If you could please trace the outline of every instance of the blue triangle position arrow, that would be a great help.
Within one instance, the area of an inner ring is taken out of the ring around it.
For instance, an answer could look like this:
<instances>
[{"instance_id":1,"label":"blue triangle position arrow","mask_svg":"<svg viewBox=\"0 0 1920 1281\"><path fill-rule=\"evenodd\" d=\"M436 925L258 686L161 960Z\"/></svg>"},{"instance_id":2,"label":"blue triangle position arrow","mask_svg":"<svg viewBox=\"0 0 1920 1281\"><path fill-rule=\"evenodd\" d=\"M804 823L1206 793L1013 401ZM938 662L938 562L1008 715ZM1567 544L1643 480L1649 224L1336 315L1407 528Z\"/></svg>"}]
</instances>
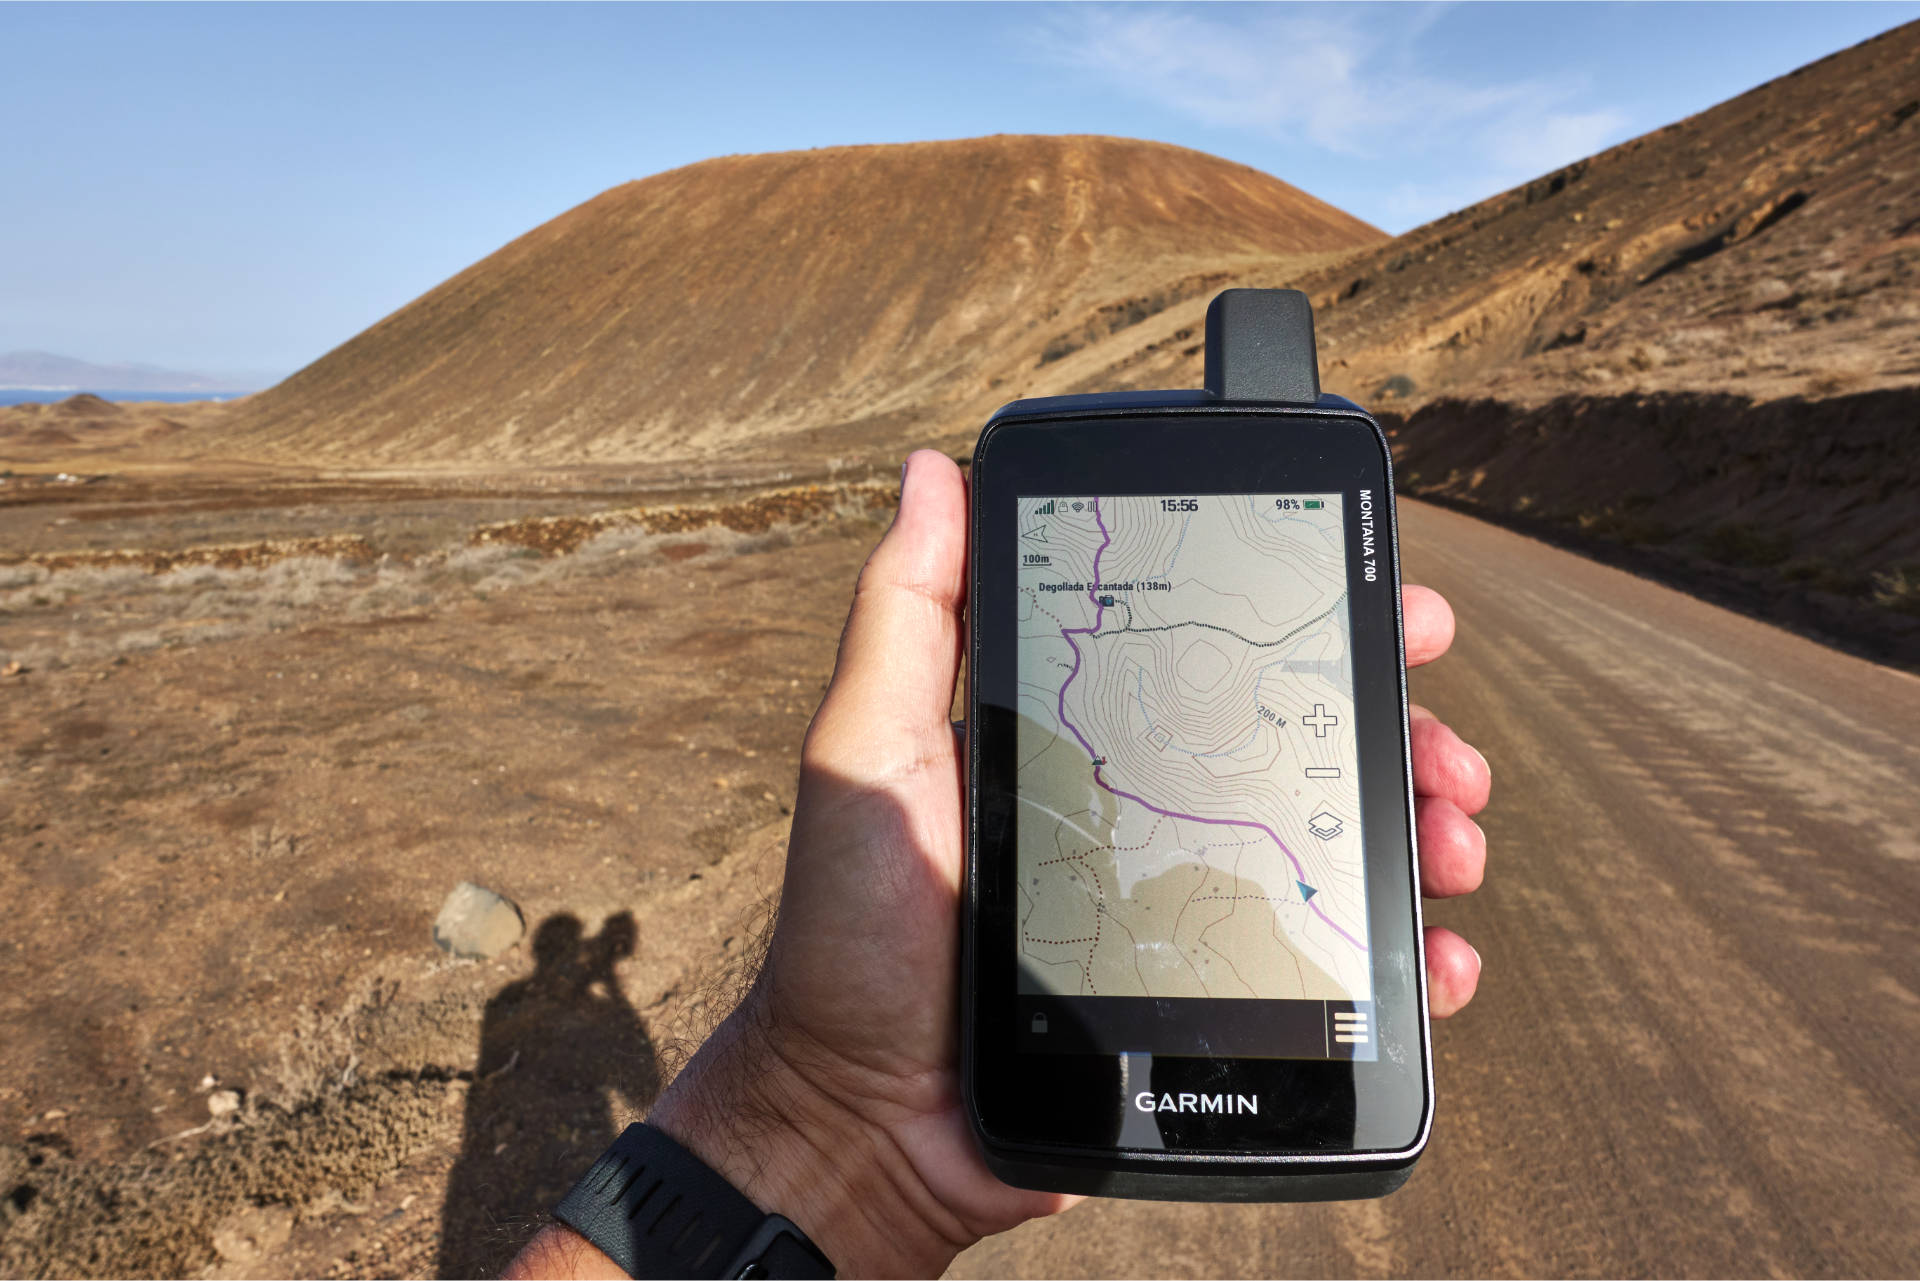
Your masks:
<instances>
[{"instance_id":1,"label":"blue triangle position arrow","mask_svg":"<svg viewBox=\"0 0 1920 1281\"><path fill-rule=\"evenodd\" d=\"M1295 881L1301 892L1303 902L1310 901L1313 896L1318 892L1316 888L1307 884L1303 881Z\"/></svg>"}]
</instances>

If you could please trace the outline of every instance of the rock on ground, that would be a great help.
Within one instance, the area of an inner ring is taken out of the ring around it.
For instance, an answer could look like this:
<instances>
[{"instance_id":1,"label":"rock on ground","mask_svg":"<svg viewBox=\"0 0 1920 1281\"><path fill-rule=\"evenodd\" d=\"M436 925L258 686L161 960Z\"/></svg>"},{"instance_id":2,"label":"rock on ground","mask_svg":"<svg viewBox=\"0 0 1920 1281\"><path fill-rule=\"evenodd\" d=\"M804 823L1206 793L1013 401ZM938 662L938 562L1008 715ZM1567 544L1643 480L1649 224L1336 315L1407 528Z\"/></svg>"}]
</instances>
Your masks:
<instances>
[{"instance_id":1,"label":"rock on ground","mask_svg":"<svg viewBox=\"0 0 1920 1281\"><path fill-rule=\"evenodd\" d=\"M524 922L518 907L510 900L486 888L463 881L447 897L433 927L433 939L441 949L459 957L473 959L492 959L514 946L524 934Z\"/></svg>"}]
</instances>

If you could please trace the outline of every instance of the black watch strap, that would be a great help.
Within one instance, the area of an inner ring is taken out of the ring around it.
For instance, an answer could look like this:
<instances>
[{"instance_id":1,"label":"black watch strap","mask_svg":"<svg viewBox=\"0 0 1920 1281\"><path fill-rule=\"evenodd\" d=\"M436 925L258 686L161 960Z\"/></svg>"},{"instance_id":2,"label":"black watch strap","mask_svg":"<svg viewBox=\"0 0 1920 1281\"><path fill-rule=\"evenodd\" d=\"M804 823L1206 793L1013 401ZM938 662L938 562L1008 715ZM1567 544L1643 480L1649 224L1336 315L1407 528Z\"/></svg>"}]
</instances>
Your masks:
<instances>
[{"instance_id":1,"label":"black watch strap","mask_svg":"<svg viewBox=\"0 0 1920 1281\"><path fill-rule=\"evenodd\" d=\"M801 1230L781 1215L764 1213L721 1176L664 1133L643 1123L630 1126L561 1201L553 1215L601 1250L633 1278L834 1278L835 1267Z\"/></svg>"}]
</instances>

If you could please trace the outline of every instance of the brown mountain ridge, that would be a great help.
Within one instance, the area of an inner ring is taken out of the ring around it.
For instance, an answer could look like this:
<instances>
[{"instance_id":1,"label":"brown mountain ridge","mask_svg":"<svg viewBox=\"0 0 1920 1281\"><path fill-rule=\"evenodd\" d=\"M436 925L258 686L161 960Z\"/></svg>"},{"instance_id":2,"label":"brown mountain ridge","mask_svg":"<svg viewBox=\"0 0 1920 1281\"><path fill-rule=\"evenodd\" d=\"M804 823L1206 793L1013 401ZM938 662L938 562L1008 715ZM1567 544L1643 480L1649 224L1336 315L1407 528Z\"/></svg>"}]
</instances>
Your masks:
<instances>
[{"instance_id":1,"label":"brown mountain ridge","mask_svg":"<svg viewBox=\"0 0 1920 1281\"><path fill-rule=\"evenodd\" d=\"M1864 390L1920 382L1920 23L1915 22L1830 56L1714 107L1330 264L1303 271L1281 262L1245 274L1235 283L1300 287L1314 299L1324 383L1372 407L1417 404L1442 395L1490 395L1531 404L1568 392L1732 391L1758 398ZM1193 331L1205 309L1198 299L1125 333L1075 371L1074 386L1197 386L1201 362L1179 334Z\"/></svg>"}]
</instances>

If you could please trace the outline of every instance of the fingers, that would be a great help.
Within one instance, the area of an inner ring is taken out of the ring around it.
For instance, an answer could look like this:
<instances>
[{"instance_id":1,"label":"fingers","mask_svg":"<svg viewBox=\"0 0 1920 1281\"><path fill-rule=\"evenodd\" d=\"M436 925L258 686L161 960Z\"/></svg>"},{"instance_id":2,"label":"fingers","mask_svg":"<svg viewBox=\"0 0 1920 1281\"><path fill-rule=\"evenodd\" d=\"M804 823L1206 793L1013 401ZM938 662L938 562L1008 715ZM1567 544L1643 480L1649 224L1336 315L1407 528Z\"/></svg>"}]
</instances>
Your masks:
<instances>
[{"instance_id":1,"label":"fingers","mask_svg":"<svg viewBox=\"0 0 1920 1281\"><path fill-rule=\"evenodd\" d=\"M911 454L904 471L899 513L861 572L831 683L809 736L809 751L829 750L838 765L853 769L861 759L899 761L909 742L944 735L958 666L965 573L967 516L966 484L952 460L932 450Z\"/></svg>"},{"instance_id":2,"label":"fingers","mask_svg":"<svg viewBox=\"0 0 1920 1281\"><path fill-rule=\"evenodd\" d=\"M1486 841L1483 831L1452 801L1438 797L1421 797L1416 799L1420 883L1423 895L1440 899L1465 894L1478 889L1484 877L1486 859Z\"/></svg>"},{"instance_id":3,"label":"fingers","mask_svg":"<svg viewBox=\"0 0 1920 1281\"><path fill-rule=\"evenodd\" d=\"M1439 927L1429 927L1424 931L1430 1012L1435 1019L1448 1017L1466 1005L1474 996L1481 970L1481 960L1473 948L1455 932Z\"/></svg>"},{"instance_id":4,"label":"fingers","mask_svg":"<svg viewBox=\"0 0 1920 1281\"><path fill-rule=\"evenodd\" d=\"M1424 708L1409 707L1409 725L1415 793L1417 797L1439 797L1451 802L1467 815L1476 814L1485 807L1489 798L1491 782L1490 769L1484 757Z\"/></svg>"},{"instance_id":5,"label":"fingers","mask_svg":"<svg viewBox=\"0 0 1920 1281\"><path fill-rule=\"evenodd\" d=\"M1411 667L1431 662L1446 653L1455 635L1455 620L1451 607L1443 596L1429 588L1416 585L1407 585L1402 587L1403 607L1403 623L1407 664Z\"/></svg>"},{"instance_id":6,"label":"fingers","mask_svg":"<svg viewBox=\"0 0 1920 1281\"><path fill-rule=\"evenodd\" d=\"M1486 844L1484 833L1469 817L1486 806L1492 775L1484 757L1422 706L1408 707L1423 895L1448 898L1478 889L1485 872ZM1425 930L1430 1012L1437 1018L1446 1018L1468 1004L1476 990L1481 968L1480 957L1460 935L1438 926ZM1455 634L1455 619L1449 603L1432 589L1410 584L1403 587L1403 623L1408 667L1433 662L1447 651Z\"/></svg>"}]
</instances>

